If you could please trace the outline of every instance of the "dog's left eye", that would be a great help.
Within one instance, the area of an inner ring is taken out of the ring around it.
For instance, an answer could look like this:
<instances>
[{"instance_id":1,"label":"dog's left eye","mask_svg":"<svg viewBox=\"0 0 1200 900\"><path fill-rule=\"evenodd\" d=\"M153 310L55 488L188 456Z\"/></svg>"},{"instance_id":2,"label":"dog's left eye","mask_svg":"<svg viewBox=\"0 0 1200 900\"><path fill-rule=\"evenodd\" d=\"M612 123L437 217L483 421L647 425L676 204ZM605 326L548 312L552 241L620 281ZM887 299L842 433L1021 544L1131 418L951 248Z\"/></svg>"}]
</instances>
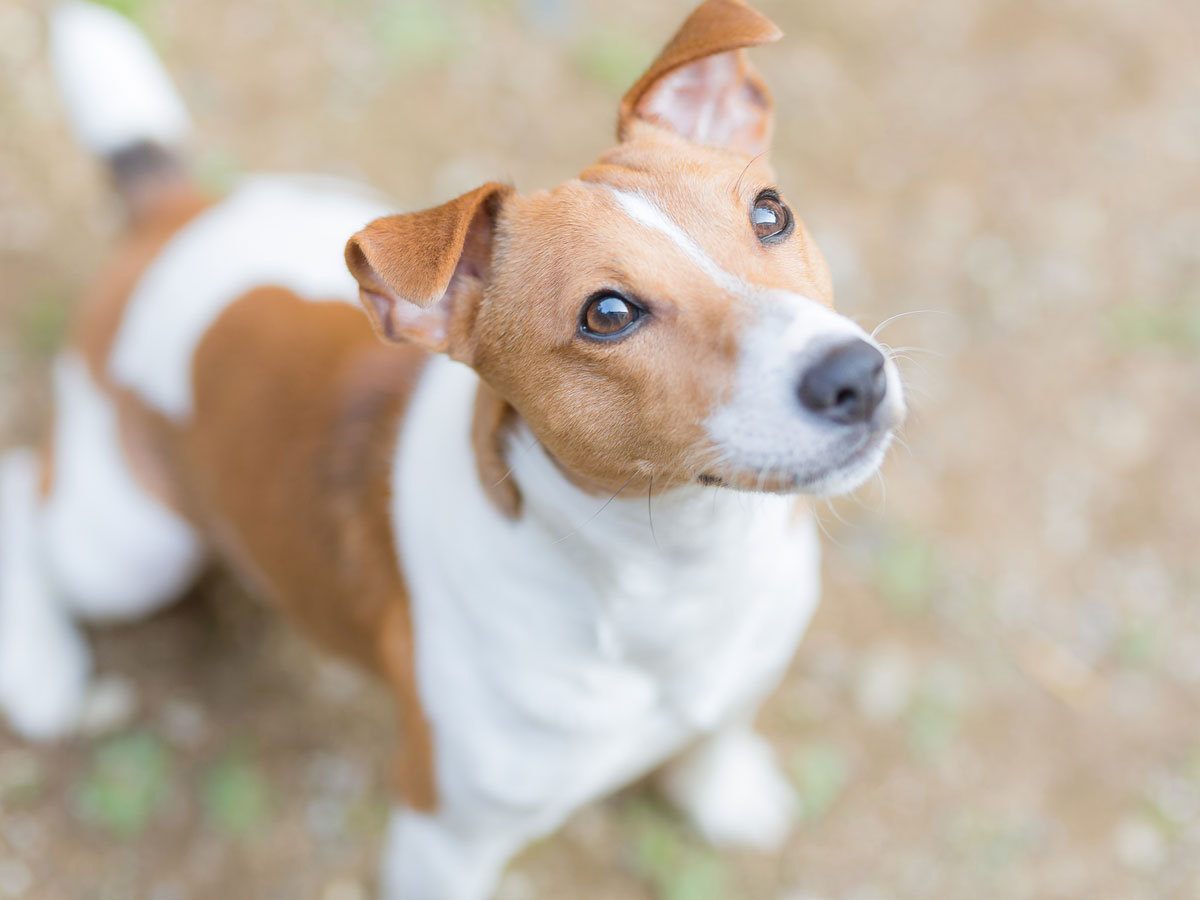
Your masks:
<instances>
[{"instance_id":1,"label":"dog's left eye","mask_svg":"<svg viewBox=\"0 0 1200 900\"><path fill-rule=\"evenodd\" d=\"M632 302L614 291L604 291L589 298L582 312L580 330L588 336L602 338L611 338L622 334L632 327L642 315L642 310Z\"/></svg>"},{"instance_id":2,"label":"dog's left eye","mask_svg":"<svg viewBox=\"0 0 1200 900\"><path fill-rule=\"evenodd\" d=\"M751 219L757 238L764 243L768 243L784 239L790 234L793 226L793 218L791 212L774 191L767 190L761 193L756 199L751 215Z\"/></svg>"}]
</instances>

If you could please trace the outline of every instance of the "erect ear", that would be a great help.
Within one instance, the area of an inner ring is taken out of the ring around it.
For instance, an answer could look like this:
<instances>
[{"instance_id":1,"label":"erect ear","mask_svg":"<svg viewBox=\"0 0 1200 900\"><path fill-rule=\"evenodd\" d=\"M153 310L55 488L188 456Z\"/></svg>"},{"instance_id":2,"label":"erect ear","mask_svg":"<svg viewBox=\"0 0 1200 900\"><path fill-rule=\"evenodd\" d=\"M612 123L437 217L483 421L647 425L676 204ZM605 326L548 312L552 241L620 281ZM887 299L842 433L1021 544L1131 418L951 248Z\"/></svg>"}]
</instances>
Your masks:
<instances>
[{"instance_id":1,"label":"erect ear","mask_svg":"<svg viewBox=\"0 0 1200 900\"><path fill-rule=\"evenodd\" d=\"M491 182L441 206L419 212L376 219L350 239L344 252L347 266L360 285L360 298L380 336L392 342L410 341L469 363L473 347L472 332L479 299L491 276L492 246L496 219L503 199L513 189Z\"/></svg>"},{"instance_id":2,"label":"erect ear","mask_svg":"<svg viewBox=\"0 0 1200 900\"><path fill-rule=\"evenodd\" d=\"M620 108L618 136L622 141L630 137L635 121L642 120L668 128L696 143L721 147L755 156L767 150L772 126L772 101L766 85L747 62L742 48L778 41L783 33L770 21L740 0L707 0L694 11L644 75L623 98Z\"/></svg>"}]
</instances>

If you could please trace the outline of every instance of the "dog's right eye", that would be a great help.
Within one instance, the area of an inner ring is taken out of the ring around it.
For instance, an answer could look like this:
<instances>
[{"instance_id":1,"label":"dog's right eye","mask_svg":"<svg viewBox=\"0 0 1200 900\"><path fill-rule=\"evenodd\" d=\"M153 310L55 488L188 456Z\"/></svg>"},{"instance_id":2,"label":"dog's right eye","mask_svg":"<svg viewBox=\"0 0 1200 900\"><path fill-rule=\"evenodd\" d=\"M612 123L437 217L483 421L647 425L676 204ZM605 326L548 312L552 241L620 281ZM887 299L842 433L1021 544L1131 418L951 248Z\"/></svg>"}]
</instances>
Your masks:
<instances>
[{"instance_id":1,"label":"dog's right eye","mask_svg":"<svg viewBox=\"0 0 1200 900\"><path fill-rule=\"evenodd\" d=\"M761 242L767 244L784 240L791 234L794 222L791 212L774 190L765 190L758 195L751 213L751 220L756 235Z\"/></svg>"},{"instance_id":2,"label":"dog's right eye","mask_svg":"<svg viewBox=\"0 0 1200 900\"><path fill-rule=\"evenodd\" d=\"M614 338L630 329L642 316L642 310L630 300L613 291L605 291L592 296L586 303L581 315L580 330L586 335L599 338Z\"/></svg>"}]
</instances>

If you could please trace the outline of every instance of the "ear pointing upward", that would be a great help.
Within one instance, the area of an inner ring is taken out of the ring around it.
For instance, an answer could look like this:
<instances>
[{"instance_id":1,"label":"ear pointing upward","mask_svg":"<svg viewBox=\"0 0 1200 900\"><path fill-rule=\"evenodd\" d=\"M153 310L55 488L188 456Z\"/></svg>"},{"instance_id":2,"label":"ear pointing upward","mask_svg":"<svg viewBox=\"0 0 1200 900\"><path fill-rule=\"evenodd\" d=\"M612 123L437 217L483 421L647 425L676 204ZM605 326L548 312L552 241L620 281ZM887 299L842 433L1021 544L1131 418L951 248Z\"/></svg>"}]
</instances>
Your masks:
<instances>
[{"instance_id":1,"label":"ear pointing upward","mask_svg":"<svg viewBox=\"0 0 1200 900\"><path fill-rule=\"evenodd\" d=\"M378 333L387 341L412 341L432 350L469 363L472 349L471 331L480 297L491 275L492 247L496 219L501 203L511 188L491 182L442 206L419 212L376 219L350 239L344 252L347 266L360 285L360 297Z\"/></svg>"},{"instance_id":2,"label":"ear pointing upward","mask_svg":"<svg viewBox=\"0 0 1200 900\"><path fill-rule=\"evenodd\" d=\"M739 0L707 0L694 11L644 75L623 98L620 108L618 136L622 141L630 138L637 120L668 128L696 143L721 147L750 155L765 152L770 137L772 100L764 83L746 61L742 48L773 42L783 34L772 22Z\"/></svg>"}]
</instances>

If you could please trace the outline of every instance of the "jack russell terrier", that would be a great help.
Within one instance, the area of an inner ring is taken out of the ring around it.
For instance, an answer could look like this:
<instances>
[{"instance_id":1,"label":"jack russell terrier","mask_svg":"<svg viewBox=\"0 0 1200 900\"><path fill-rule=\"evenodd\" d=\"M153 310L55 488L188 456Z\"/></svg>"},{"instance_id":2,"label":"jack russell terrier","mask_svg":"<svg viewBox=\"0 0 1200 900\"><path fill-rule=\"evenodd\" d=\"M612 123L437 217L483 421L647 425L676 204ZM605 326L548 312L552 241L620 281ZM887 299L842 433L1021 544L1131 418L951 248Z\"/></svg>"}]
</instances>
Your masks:
<instances>
[{"instance_id":1,"label":"jack russell terrier","mask_svg":"<svg viewBox=\"0 0 1200 900\"><path fill-rule=\"evenodd\" d=\"M394 765L398 794L382 861L382 896L407 900L473 900L489 896L508 858L589 802L654 771L666 794L712 842L772 849L788 835L795 801L766 741L752 729L756 709L781 678L818 600L818 546L804 496L849 491L876 471L905 410L897 369L864 330L833 310L827 263L779 190L766 159L773 103L743 49L778 39L778 28L739 0L705 0L620 103L617 145L573 180L528 196L491 182L437 208L398 216L357 186L310 177L253 177L216 202L189 182L179 157L189 120L146 40L115 13L75 0L55 12L50 52L75 132L112 167L131 226L111 266L89 288L68 344L55 361L52 432L42 451L10 450L0 465L0 706L15 732L44 741L72 733L89 682L89 655L77 622L142 617L182 595L206 561L216 558L328 649L356 661L391 687L402 728Z\"/></svg>"}]
</instances>

